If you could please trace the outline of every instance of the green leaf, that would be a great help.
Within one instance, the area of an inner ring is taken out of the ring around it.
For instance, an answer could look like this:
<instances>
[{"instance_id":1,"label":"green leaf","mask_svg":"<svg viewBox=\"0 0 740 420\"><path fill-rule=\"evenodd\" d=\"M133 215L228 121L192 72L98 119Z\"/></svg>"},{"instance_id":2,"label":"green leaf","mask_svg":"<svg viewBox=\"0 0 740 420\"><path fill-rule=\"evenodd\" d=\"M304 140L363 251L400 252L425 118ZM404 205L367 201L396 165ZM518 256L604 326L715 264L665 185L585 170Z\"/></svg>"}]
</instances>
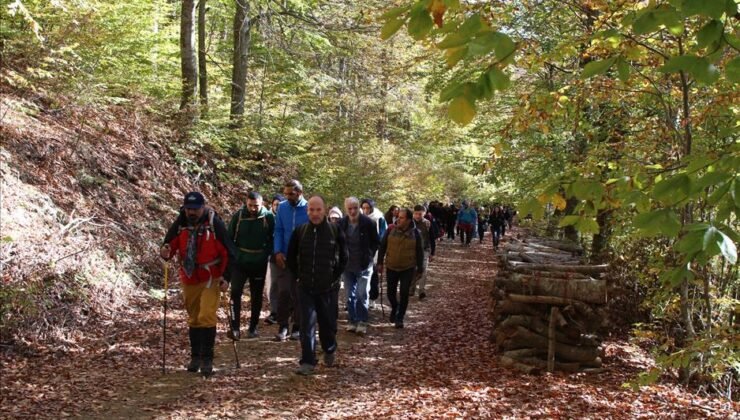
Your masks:
<instances>
[{"instance_id":1,"label":"green leaf","mask_svg":"<svg viewBox=\"0 0 740 420\"><path fill-rule=\"evenodd\" d=\"M466 47L451 48L446 51L446 62L449 67L453 67L461 60L467 55L468 48Z\"/></svg>"},{"instance_id":2,"label":"green leaf","mask_svg":"<svg viewBox=\"0 0 740 420\"><path fill-rule=\"evenodd\" d=\"M463 23L458 31L459 35L469 38L478 33L484 26L480 15L476 13L471 16Z\"/></svg>"},{"instance_id":3,"label":"green leaf","mask_svg":"<svg viewBox=\"0 0 740 420\"><path fill-rule=\"evenodd\" d=\"M616 61L617 57L613 57L604 60L592 61L586 64L581 75L581 79L585 79L601 74L605 73Z\"/></svg>"},{"instance_id":4,"label":"green leaf","mask_svg":"<svg viewBox=\"0 0 740 420\"><path fill-rule=\"evenodd\" d=\"M737 56L726 64L725 69L726 78L733 83L740 83L740 56Z\"/></svg>"},{"instance_id":5,"label":"green leaf","mask_svg":"<svg viewBox=\"0 0 740 420\"><path fill-rule=\"evenodd\" d=\"M725 3L725 12L728 17L730 17L735 16L738 12L738 5L735 0L726 0Z\"/></svg>"},{"instance_id":6,"label":"green leaf","mask_svg":"<svg viewBox=\"0 0 740 420\"><path fill-rule=\"evenodd\" d=\"M701 15L716 19L720 18L727 8L725 0L684 0L682 4L682 10L686 16Z\"/></svg>"},{"instance_id":7,"label":"green leaf","mask_svg":"<svg viewBox=\"0 0 740 420\"><path fill-rule=\"evenodd\" d=\"M444 0L444 3L447 8L451 10L456 10L460 8L460 0Z\"/></svg>"},{"instance_id":8,"label":"green leaf","mask_svg":"<svg viewBox=\"0 0 740 420\"><path fill-rule=\"evenodd\" d=\"M634 225L642 236L650 237L657 236L662 234L671 237L677 236L681 228L681 224L673 210L669 208L638 214L634 220Z\"/></svg>"},{"instance_id":9,"label":"green leaf","mask_svg":"<svg viewBox=\"0 0 740 420\"><path fill-rule=\"evenodd\" d=\"M406 5L408 6L404 6L393 8L389 10L382 15L381 15L380 19L385 20L396 18L410 9L410 5Z\"/></svg>"},{"instance_id":10,"label":"green leaf","mask_svg":"<svg viewBox=\"0 0 740 420\"><path fill-rule=\"evenodd\" d=\"M464 85L461 83L451 83L440 92L440 101L445 102L455 97L462 95L464 92Z\"/></svg>"},{"instance_id":11,"label":"green leaf","mask_svg":"<svg viewBox=\"0 0 740 420\"><path fill-rule=\"evenodd\" d=\"M390 38L401 28L404 23L404 20L394 18L387 21L383 26L381 30L381 39L386 40Z\"/></svg>"},{"instance_id":12,"label":"green leaf","mask_svg":"<svg viewBox=\"0 0 740 420\"><path fill-rule=\"evenodd\" d=\"M484 33L474 38L469 44L469 56L481 56L493 51L497 43L494 33L488 32L489 33Z\"/></svg>"},{"instance_id":13,"label":"green leaf","mask_svg":"<svg viewBox=\"0 0 740 420\"><path fill-rule=\"evenodd\" d=\"M586 234L597 234L600 230L599 226L595 218L589 217L580 217L578 223L575 224L575 228L580 232Z\"/></svg>"},{"instance_id":14,"label":"green leaf","mask_svg":"<svg viewBox=\"0 0 740 420\"><path fill-rule=\"evenodd\" d=\"M534 219L537 220L542 218L544 214L544 207L537 198L531 198L526 201L520 206L520 214L524 217L531 214Z\"/></svg>"},{"instance_id":15,"label":"green leaf","mask_svg":"<svg viewBox=\"0 0 740 420\"><path fill-rule=\"evenodd\" d=\"M714 227L710 227L704 234L703 239L703 249L710 255L716 255L721 253L731 264L735 264L737 261L737 249L735 244L729 237L719 230Z\"/></svg>"},{"instance_id":16,"label":"green leaf","mask_svg":"<svg viewBox=\"0 0 740 420\"><path fill-rule=\"evenodd\" d=\"M498 68L493 66L486 74L487 77L491 84L494 89L499 91L507 89L510 85L510 81L509 77Z\"/></svg>"},{"instance_id":17,"label":"green leaf","mask_svg":"<svg viewBox=\"0 0 740 420\"><path fill-rule=\"evenodd\" d=\"M464 95L454 98L448 107L448 114L451 119L461 125L466 125L472 121L476 113L474 104Z\"/></svg>"},{"instance_id":18,"label":"green leaf","mask_svg":"<svg viewBox=\"0 0 740 420\"><path fill-rule=\"evenodd\" d=\"M408 26L408 34L414 39L418 41L424 38L433 26L433 21L426 9L421 9L411 11L411 17Z\"/></svg>"},{"instance_id":19,"label":"green leaf","mask_svg":"<svg viewBox=\"0 0 740 420\"><path fill-rule=\"evenodd\" d=\"M697 34L697 48L703 48L717 41L721 38L724 28L724 26L721 21L717 20L712 20L703 27Z\"/></svg>"},{"instance_id":20,"label":"green leaf","mask_svg":"<svg viewBox=\"0 0 740 420\"><path fill-rule=\"evenodd\" d=\"M495 32L494 35L496 39L495 55L498 60L504 60L512 56L516 48L516 45L511 38L507 35L499 32Z\"/></svg>"},{"instance_id":21,"label":"green leaf","mask_svg":"<svg viewBox=\"0 0 740 420\"><path fill-rule=\"evenodd\" d=\"M450 34L443 40L437 44L437 47L441 49L447 49L457 47L463 45L469 41L470 37L464 36L457 32Z\"/></svg>"},{"instance_id":22,"label":"green leaf","mask_svg":"<svg viewBox=\"0 0 740 420\"><path fill-rule=\"evenodd\" d=\"M630 67L628 63L623 59L625 58L620 58L617 62L618 77L622 82L626 82L629 80L630 72Z\"/></svg>"},{"instance_id":23,"label":"green leaf","mask_svg":"<svg viewBox=\"0 0 740 420\"><path fill-rule=\"evenodd\" d=\"M634 34L641 35L651 33L659 29L661 22L657 17L654 10L646 10L639 15L637 19L633 22L632 26Z\"/></svg>"},{"instance_id":24,"label":"green leaf","mask_svg":"<svg viewBox=\"0 0 740 420\"><path fill-rule=\"evenodd\" d=\"M574 225L579 222L581 218L580 216L574 215L567 215L562 218L558 225L559 227L563 227L567 226Z\"/></svg>"},{"instance_id":25,"label":"green leaf","mask_svg":"<svg viewBox=\"0 0 740 420\"><path fill-rule=\"evenodd\" d=\"M655 11L655 15L656 19L673 35L678 36L682 34L684 30L684 26L681 17L677 11L671 7L663 8Z\"/></svg>"},{"instance_id":26,"label":"green leaf","mask_svg":"<svg viewBox=\"0 0 740 420\"><path fill-rule=\"evenodd\" d=\"M684 254L694 254L703 250L703 240L704 234L708 226L702 230L698 230L690 232L684 236L676 243L675 247L676 251L680 252Z\"/></svg>"},{"instance_id":27,"label":"green leaf","mask_svg":"<svg viewBox=\"0 0 740 420\"><path fill-rule=\"evenodd\" d=\"M671 57L658 71L669 73L684 71L689 73L698 81L707 84L711 84L719 78L719 72L715 66L709 62L706 58L689 55Z\"/></svg>"},{"instance_id":28,"label":"green leaf","mask_svg":"<svg viewBox=\"0 0 740 420\"><path fill-rule=\"evenodd\" d=\"M652 193L654 198L668 204L679 202L688 197L691 191L691 179L684 172L673 177L661 181L654 186Z\"/></svg>"},{"instance_id":29,"label":"green leaf","mask_svg":"<svg viewBox=\"0 0 740 420\"><path fill-rule=\"evenodd\" d=\"M720 185L709 197L707 201L708 205L715 205L727 194L734 183L732 182L727 182Z\"/></svg>"},{"instance_id":30,"label":"green leaf","mask_svg":"<svg viewBox=\"0 0 740 420\"><path fill-rule=\"evenodd\" d=\"M480 92L480 97L487 99L491 99L495 90L487 76L487 73L482 73L478 79L477 85Z\"/></svg>"}]
</instances>

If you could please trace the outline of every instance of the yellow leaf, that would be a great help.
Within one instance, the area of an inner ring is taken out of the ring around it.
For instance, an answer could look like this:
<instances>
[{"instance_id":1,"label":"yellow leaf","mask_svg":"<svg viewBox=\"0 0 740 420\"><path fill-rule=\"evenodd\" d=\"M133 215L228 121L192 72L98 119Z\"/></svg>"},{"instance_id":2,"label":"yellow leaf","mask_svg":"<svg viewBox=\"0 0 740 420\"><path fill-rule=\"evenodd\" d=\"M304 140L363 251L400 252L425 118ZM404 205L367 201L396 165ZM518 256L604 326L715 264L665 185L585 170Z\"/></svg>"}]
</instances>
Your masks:
<instances>
[{"instance_id":1,"label":"yellow leaf","mask_svg":"<svg viewBox=\"0 0 740 420\"><path fill-rule=\"evenodd\" d=\"M474 117L476 113L475 106L464 96L459 96L454 99L451 102L448 109L448 116L454 121L462 125L467 125Z\"/></svg>"},{"instance_id":2,"label":"yellow leaf","mask_svg":"<svg viewBox=\"0 0 740 420\"><path fill-rule=\"evenodd\" d=\"M467 53L467 46L463 46L465 47L451 48L445 50L446 60L449 67L453 67L463 58L464 58Z\"/></svg>"},{"instance_id":3,"label":"yellow leaf","mask_svg":"<svg viewBox=\"0 0 740 420\"><path fill-rule=\"evenodd\" d=\"M566 207L566 200L559 194L554 194L552 197L552 202L556 209L560 210L564 210Z\"/></svg>"}]
</instances>

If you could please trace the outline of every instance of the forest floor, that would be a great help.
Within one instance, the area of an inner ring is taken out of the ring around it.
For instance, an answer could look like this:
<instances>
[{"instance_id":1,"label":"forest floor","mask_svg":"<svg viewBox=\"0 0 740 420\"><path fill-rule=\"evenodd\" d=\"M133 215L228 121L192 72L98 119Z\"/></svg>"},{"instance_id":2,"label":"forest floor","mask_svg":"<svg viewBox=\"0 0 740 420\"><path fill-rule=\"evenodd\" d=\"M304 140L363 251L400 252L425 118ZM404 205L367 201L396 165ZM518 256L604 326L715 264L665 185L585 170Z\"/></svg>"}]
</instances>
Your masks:
<instances>
[{"instance_id":1,"label":"forest floor","mask_svg":"<svg viewBox=\"0 0 740 420\"><path fill-rule=\"evenodd\" d=\"M421 301L412 296L404 330L398 330L382 318L381 310L372 311L371 329L365 338L344 331L346 322L341 301L337 366L329 368L320 362L315 375L306 378L295 374L300 345L294 341L279 343L271 341L277 327L261 324L261 338L237 342L241 369L235 369L233 350L224 333L225 320L222 311L216 353L216 374L209 380L183 370L188 359L186 325L177 291L170 294L173 308L168 315L167 374L161 374L161 308L151 306L151 300L142 300L118 316L118 321L93 335L70 336L67 349L43 348L31 356L3 356L0 417L169 418L331 418L342 417L367 418L634 418L655 417L686 418L731 418L737 415L740 406L721 400L701 397L671 383L649 386L638 391L622 386L650 364L650 358L640 349L616 338L606 340L603 374L551 374L528 376L498 366L489 334L492 325L488 317L490 285L497 267L489 241L466 248L447 240L440 243L437 255L430 266L427 300Z\"/></svg>"}]
</instances>

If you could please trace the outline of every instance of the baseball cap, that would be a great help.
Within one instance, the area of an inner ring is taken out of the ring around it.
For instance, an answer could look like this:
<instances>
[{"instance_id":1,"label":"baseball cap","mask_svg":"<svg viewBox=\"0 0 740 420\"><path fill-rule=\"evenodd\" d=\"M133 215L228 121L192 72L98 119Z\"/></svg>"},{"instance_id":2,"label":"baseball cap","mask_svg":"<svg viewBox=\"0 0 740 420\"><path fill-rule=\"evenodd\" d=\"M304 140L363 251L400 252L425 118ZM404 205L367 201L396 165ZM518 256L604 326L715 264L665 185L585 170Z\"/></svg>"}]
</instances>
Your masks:
<instances>
[{"instance_id":1,"label":"baseball cap","mask_svg":"<svg viewBox=\"0 0 740 420\"><path fill-rule=\"evenodd\" d=\"M197 209L203 207L205 204L205 197L199 192L190 192L185 195L184 200L183 207L191 209Z\"/></svg>"}]
</instances>

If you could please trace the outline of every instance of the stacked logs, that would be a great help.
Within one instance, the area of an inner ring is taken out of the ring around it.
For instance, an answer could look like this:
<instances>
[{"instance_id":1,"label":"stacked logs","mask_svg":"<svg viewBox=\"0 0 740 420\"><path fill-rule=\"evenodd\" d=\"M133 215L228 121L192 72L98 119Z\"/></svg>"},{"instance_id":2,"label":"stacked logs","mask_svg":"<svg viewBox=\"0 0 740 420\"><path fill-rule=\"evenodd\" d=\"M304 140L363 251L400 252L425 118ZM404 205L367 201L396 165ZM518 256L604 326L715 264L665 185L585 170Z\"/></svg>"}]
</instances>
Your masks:
<instances>
[{"instance_id":1,"label":"stacked logs","mask_svg":"<svg viewBox=\"0 0 740 420\"><path fill-rule=\"evenodd\" d=\"M578 245L558 240L531 237L520 240L508 237L498 254L500 262L492 293L493 301L491 316L495 325L491 337L501 353L500 360L503 364L528 373L537 373L541 371L590 372L600 371L601 366L600 341L595 332L602 326L605 305L607 301L607 282L603 277L608 267L604 265L585 265L581 256L583 252Z\"/></svg>"}]
</instances>

